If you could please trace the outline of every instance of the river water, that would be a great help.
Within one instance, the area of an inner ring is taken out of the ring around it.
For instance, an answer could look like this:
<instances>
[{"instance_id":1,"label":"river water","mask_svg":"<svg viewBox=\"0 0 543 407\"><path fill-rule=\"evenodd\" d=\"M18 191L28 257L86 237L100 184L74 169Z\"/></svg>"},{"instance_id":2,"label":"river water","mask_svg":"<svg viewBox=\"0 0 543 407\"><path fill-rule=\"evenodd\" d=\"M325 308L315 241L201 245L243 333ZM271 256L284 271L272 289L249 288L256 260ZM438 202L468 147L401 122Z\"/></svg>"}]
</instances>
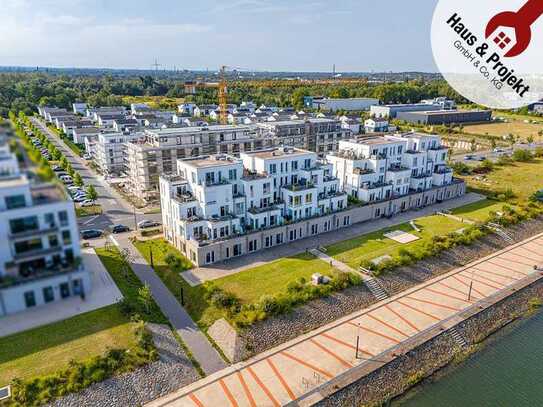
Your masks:
<instances>
[{"instance_id":1,"label":"river water","mask_svg":"<svg viewBox=\"0 0 543 407\"><path fill-rule=\"evenodd\" d=\"M467 360L454 368L447 368L429 382L420 385L400 400L393 402L392 407L528 407L543 406L543 312L510 325L486 341L484 348Z\"/></svg>"}]
</instances>

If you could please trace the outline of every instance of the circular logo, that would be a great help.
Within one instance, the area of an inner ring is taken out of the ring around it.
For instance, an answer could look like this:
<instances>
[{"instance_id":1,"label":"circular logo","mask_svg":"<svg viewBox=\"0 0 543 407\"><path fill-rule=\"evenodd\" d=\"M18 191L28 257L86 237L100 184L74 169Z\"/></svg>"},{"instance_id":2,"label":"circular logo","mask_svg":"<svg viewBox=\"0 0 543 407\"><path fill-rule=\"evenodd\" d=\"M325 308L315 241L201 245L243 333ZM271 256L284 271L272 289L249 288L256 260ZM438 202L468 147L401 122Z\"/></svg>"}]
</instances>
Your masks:
<instances>
[{"instance_id":1,"label":"circular logo","mask_svg":"<svg viewBox=\"0 0 543 407\"><path fill-rule=\"evenodd\" d=\"M543 0L440 0L435 11L432 24L432 48L436 64L444 77L455 90L472 102L492 108L506 109L523 107L543 99L543 78L541 64L543 60Z\"/></svg>"}]
</instances>

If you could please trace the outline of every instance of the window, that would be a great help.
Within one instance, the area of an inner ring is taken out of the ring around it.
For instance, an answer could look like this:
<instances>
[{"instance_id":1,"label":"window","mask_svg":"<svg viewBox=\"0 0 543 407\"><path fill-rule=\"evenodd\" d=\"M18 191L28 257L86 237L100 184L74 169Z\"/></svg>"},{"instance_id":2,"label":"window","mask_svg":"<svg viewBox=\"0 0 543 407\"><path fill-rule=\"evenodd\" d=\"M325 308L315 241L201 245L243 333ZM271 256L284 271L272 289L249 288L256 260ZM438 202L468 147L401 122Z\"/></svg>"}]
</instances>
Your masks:
<instances>
[{"instance_id":1,"label":"window","mask_svg":"<svg viewBox=\"0 0 543 407\"><path fill-rule=\"evenodd\" d=\"M64 230L66 231L62 231L62 237L63 243L64 245L68 245L71 244L71 235L69 230Z\"/></svg>"},{"instance_id":2,"label":"window","mask_svg":"<svg viewBox=\"0 0 543 407\"><path fill-rule=\"evenodd\" d=\"M42 243L41 239L37 238L33 239L14 243L15 252L18 254L24 253L35 250L39 250L42 249Z\"/></svg>"},{"instance_id":3,"label":"window","mask_svg":"<svg viewBox=\"0 0 543 407\"><path fill-rule=\"evenodd\" d=\"M276 235L276 244L282 244L283 240L283 235L280 233Z\"/></svg>"},{"instance_id":4,"label":"window","mask_svg":"<svg viewBox=\"0 0 543 407\"><path fill-rule=\"evenodd\" d=\"M214 262L215 260L214 251L212 251L207 253L206 254L206 263L209 264Z\"/></svg>"},{"instance_id":5,"label":"window","mask_svg":"<svg viewBox=\"0 0 543 407\"><path fill-rule=\"evenodd\" d=\"M309 159L305 159L304 162L304 168L307 168L305 169L311 168L311 160Z\"/></svg>"},{"instance_id":6,"label":"window","mask_svg":"<svg viewBox=\"0 0 543 407\"><path fill-rule=\"evenodd\" d=\"M267 248L271 246L272 242L272 238L268 236L265 239L265 247Z\"/></svg>"},{"instance_id":7,"label":"window","mask_svg":"<svg viewBox=\"0 0 543 407\"><path fill-rule=\"evenodd\" d=\"M291 165L291 169L294 170L298 170L298 161L292 161Z\"/></svg>"},{"instance_id":8,"label":"window","mask_svg":"<svg viewBox=\"0 0 543 407\"><path fill-rule=\"evenodd\" d=\"M12 196L9 196L5 197L6 208L9 210L10 209L14 209L24 207L26 206L26 202L25 197L24 195L16 195Z\"/></svg>"},{"instance_id":9,"label":"window","mask_svg":"<svg viewBox=\"0 0 543 407\"><path fill-rule=\"evenodd\" d=\"M15 219L10 220L10 229L12 234L21 233L27 231L31 231L38 230L39 226L38 219L35 215L30 217Z\"/></svg>"},{"instance_id":10,"label":"window","mask_svg":"<svg viewBox=\"0 0 543 407\"><path fill-rule=\"evenodd\" d=\"M242 254L242 251L241 244L235 244L233 247L233 256L238 256Z\"/></svg>"},{"instance_id":11,"label":"window","mask_svg":"<svg viewBox=\"0 0 543 407\"><path fill-rule=\"evenodd\" d=\"M257 240L253 240L249 241L249 252L252 252L257 250Z\"/></svg>"},{"instance_id":12,"label":"window","mask_svg":"<svg viewBox=\"0 0 543 407\"><path fill-rule=\"evenodd\" d=\"M312 235L316 235L318 232L318 226L319 225L315 224L311 226L311 233Z\"/></svg>"},{"instance_id":13,"label":"window","mask_svg":"<svg viewBox=\"0 0 543 407\"><path fill-rule=\"evenodd\" d=\"M347 216L343 218L343 225L346 226L350 224L350 218L351 217Z\"/></svg>"},{"instance_id":14,"label":"window","mask_svg":"<svg viewBox=\"0 0 543 407\"><path fill-rule=\"evenodd\" d=\"M312 194L310 193L308 194L306 194L305 198L305 202L307 203L311 203L312 201Z\"/></svg>"},{"instance_id":15,"label":"window","mask_svg":"<svg viewBox=\"0 0 543 407\"><path fill-rule=\"evenodd\" d=\"M28 291L24 293L24 295L25 303L27 308L34 307L36 304L35 296L34 291Z\"/></svg>"},{"instance_id":16,"label":"window","mask_svg":"<svg viewBox=\"0 0 543 407\"><path fill-rule=\"evenodd\" d=\"M54 301L54 292L52 287L50 286L43 288L43 294L44 302L47 303Z\"/></svg>"},{"instance_id":17,"label":"window","mask_svg":"<svg viewBox=\"0 0 543 407\"><path fill-rule=\"evenodd\" d=\"M69 284L67 283L61 283L60 286L60 290L61 298L64 299L70 296L70 291Z\"/></svg>"},{"instance_id":18,"label":"window","mask_svg":"<svg viewBox=\"0 0 543 407\"><path fill-rule=\"evenodd\" d=\"M237 171L236 169L233 169L229 170L229 179L232 180L236 180L237 178Z\"/></svg>"},{"instance_id":19,"label":"window","mask_svg":"<svg viewBox=\"0 0 543 407\"><path fill-rule=\"evenodd\" d=\"M58 213L59 219L61 226L67 226L68 224L68 215L67 211L62 211Z\"/></svg>"},{"instance_id":20,"label":"window","mask_svg":"<svg viewBox=\"0 0 543 407\"><path fill-rule=\"evenodd\" d=\"M48 236L49 247L54 248L54 247L58 247L59 243L58 238L56 234L53 234Z\"/></svg>"}]
</instances>

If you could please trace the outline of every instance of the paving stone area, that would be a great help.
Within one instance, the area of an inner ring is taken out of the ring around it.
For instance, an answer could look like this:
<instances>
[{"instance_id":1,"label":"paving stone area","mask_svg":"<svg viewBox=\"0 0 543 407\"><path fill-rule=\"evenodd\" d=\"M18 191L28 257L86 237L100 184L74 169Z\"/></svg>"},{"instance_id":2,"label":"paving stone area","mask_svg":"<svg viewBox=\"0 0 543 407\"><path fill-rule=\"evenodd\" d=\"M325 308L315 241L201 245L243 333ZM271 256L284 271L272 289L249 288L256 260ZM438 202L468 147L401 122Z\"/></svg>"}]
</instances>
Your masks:
<instances>
[{"instance_id":1,"label":"paving stone area","mask_svg":"<svg viewBox=\"0 0 543 407\"><path fill-rule=\"evenodd\" d=\"M255 355L349 314L367 307L379 301L363 286L353 287L325 298L312 301L305 305L296 309L292 313L268 319L244 330L242 334L247 345L247 354ZM389 295L394 295L437 276L511 245L511 243L496 235L492 234L486 236L479 241L468 247L460 246L443 253L437 257L419 262L414 266L398 268L393 272L387 273L378 279ZM517 242L539 233L543 232L543 217L507 228L507 233Z\"/></svg>"},{"instance_id":2,"label":"paving stone area","mask_svg":"<svg viewBox=\"0 0 543 407\"><path fill-rule=\"evenodd\" d=\"M72 394L55 401L51 406L60 407L78 407L82 406L89 407L117 407L138 406L165 395L195 381L200 378L198 374L168 327L163 325L149 324L148 327L151 331L159 354L159 360L135 371L115 377L94 385L79 393Z\"/></svg>"}]
</instances>

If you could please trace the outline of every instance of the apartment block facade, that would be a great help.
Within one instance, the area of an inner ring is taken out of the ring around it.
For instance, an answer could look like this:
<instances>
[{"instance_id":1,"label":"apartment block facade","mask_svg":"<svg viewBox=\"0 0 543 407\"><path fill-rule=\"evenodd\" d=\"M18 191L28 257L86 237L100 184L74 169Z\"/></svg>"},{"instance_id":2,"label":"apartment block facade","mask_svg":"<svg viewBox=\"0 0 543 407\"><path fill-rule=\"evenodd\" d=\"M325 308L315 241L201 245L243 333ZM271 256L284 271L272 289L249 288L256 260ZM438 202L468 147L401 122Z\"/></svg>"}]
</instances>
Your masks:
<instances>
[{"instance_id":1,"label":"apartment block facade","mask_svg":"<svg viewBox=\"0 0 543 407\"><path fill-rule=\"evenodd\" d=\"M320 162L316 153L294 148L281 147L242 153L239 158L227 155L215 155L179 160L177 164L177 175L160 177L160 191L165 237L196 263L196 255L187 250L187 241L211 242L226 239L253 231L273 228L289 223L317 217L343 210L347 207L347 195L339 190L339 180L331 176L332 165ZM237 246L227 250L228 258L240 255ZM216 259L212 253L205 260L205 264L215 263ZM299 231L292 229L290 238L296 238ZM250 252L257 247L250 245Z\"/></svg>"},{"instance_id":2,"label":"apartment block facade","mask_svg":"<svg viewBox=\"0 0 543 407\"><path fill-rule=\"evenodd\" d=\"M422 191L451 184L453 180L453 170L446 165L448 152L447 148L441 145L440 137L436 135L410 133L401 135L389 135L381 137L373 137L340 142L338 153L327 155L327 161L333 164L334 176L339 178L341 188L351 196L365 203L377 202L407 195L412 191Z\"/></svg>"},{"instance_id":3,"label":"apartment block facade","mask_svg":"<svg viewBox=\"0 0 543 407\"><path fill-rule=\"evenodd\" d=\"M82 267L78 229L73 203L61 187L50 184L35 184L19 171L17 161L6 146L1 146L0 151L1 172L0 177L0 316L15 313L37 306L77 295L82 296L91 290L90 274Z\"/></svg>"}]
</instances>

